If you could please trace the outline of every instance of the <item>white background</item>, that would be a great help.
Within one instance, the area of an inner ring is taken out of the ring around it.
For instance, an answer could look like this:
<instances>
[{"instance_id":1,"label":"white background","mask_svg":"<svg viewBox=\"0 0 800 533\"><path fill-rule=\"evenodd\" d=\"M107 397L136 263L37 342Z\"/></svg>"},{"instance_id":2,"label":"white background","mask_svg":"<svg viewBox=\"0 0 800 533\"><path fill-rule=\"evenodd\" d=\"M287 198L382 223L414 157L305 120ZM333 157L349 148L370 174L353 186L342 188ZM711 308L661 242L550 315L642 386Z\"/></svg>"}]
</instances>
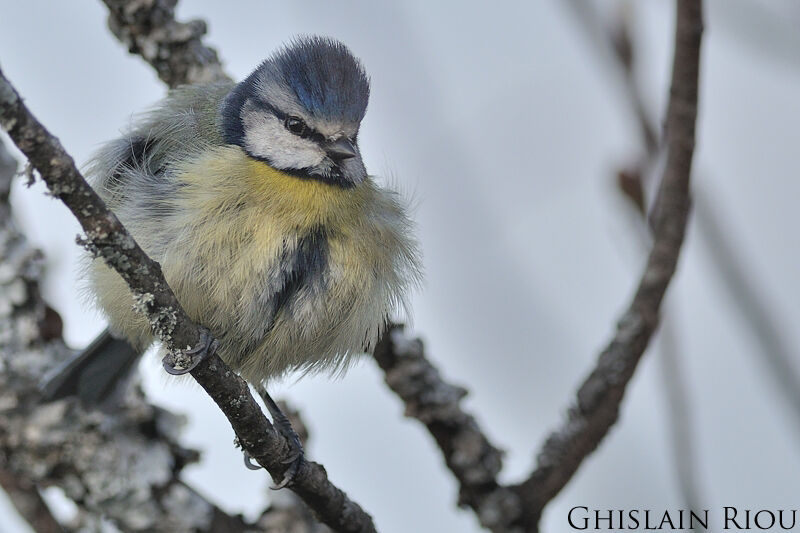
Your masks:
<instances>
[{"instance_id":1,"label":"white background","mask_svg":"<svg viewBox=\"0 0 800 533\"><path fill-rule=\"evenodd\" d=\"M637 130L612 69L585 34L566 2L284 2L181 0L178 18L204 17L210 25L206 42L218 48L228 71L240 79L282 43L299 33L321 33L341 39L363 60L372 79L372 97L360 138L368 169L413 196L426 265L426 286L415 298L415 328L426 341L428 353L447 378L472 390L465 404L495 443L507 450L503 481L516 481L531 470L535 451L548 431L558 424L576 387L589 370L630 297L643 262L631 212L614 187L613 172L633 160L639 149ZM696 168L702 186L724 216L725 232L791 346L800 346L798 149L800 114L800 11L792 1L715 0L708 5ZM712 516L723 506L796 508L800 484L800 413L788 409L765 368L764 359L710 261L706 243L691 228L669 300L693 409L699 475ZM402 418L402 403L383 385L380 370L368 359L339 381L318 377L283 384L276 392L300 408L312 434L309 457L324 464L331 478L374 515L379 530L387 533L479 531L473 513L455 509L457 488L431 438L417 422ZM103 142L118 135L134 113L157 101L166 90L148 65L127 53L106 28L106 11L100 1L64 2L1 0L0 5L0 65L31 108L80 162ZM570 507L676 509L682 505L671 454L658 349L649 350L626 395L619 424L544 514L545 530L564 531ZM268 496L266 475L244 469L226 420L197 387L170 386L153 357L139 365L151 399L190 416L184 442L203 451L203 462L186 470L188 482L232 511L258 513ZM48 257L47 297L65 318L67 343L83 347L104 327L103 320L89 310L76 292L77 224L61 204L43 195L41 183L26 190L18 179L12 197L20 223ZM664 109L672 47L673 2L629 2L644 87L653 113ZM0 531L12 533L27 531L6 502L0 510Z\"/></svg>"}]
</instances>

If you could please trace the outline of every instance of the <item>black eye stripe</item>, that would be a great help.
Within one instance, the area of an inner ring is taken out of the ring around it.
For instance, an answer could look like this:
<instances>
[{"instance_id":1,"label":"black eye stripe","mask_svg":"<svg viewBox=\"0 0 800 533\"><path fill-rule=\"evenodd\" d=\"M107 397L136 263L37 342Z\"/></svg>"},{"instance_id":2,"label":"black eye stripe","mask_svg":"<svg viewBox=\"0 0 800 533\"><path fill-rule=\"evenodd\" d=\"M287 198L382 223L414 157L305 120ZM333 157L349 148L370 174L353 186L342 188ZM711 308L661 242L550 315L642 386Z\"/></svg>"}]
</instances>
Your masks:
<instances>
[{"instance_id":1,"label":"black eye stripe","mask_svg":"<svg viewBox=\"0 0 800 533\"><path fill-rule=\"evenodd\" d=\"M267 102L263 100L259 99L250 99L249 102L253 105L259 110L268 112L273 114L281 120L285 120L286 116L285 114Z\"/></svg>"},{"instance_id":2,"label":"black eye stripe","mask_svg":"<svg viewBox=\"0 0 800 533\"><path fill-rule=\"evenodd\" d=\"M250 100L257 109L271 113L283 123L285 127L289 118L300 118L298 117L290 116L263 100L259 99ZM300 137L305 138L309 138L319 144L323 143L326 140L324 136L309 126L303 121L306 126L306 132Z\"/></svg>"}]
</instances>

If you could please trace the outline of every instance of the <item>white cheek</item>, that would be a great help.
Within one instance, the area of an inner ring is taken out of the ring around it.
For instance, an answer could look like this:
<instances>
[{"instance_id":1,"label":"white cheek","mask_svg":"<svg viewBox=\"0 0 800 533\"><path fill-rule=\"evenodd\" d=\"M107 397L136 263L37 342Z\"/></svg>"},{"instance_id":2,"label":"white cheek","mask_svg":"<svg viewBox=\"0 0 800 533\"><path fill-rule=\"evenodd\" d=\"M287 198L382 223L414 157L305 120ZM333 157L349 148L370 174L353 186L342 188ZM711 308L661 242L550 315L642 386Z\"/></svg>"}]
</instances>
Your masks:
<instances>
[{"instance_id":1,"label":"white cheek","mask_svg":"<svg viewBox=\"0 0 800 533\"><path fill-rule=\"evenodd\" d=\"M244 142L246 150L256 156L267 158L276 168L293 169L305 168L319 165L325 157L325 152L317 145L308 139L303 139L288 132L276 117L259 113L245 115L244 120L245 137Z\"/></svg>"}]
</instances>

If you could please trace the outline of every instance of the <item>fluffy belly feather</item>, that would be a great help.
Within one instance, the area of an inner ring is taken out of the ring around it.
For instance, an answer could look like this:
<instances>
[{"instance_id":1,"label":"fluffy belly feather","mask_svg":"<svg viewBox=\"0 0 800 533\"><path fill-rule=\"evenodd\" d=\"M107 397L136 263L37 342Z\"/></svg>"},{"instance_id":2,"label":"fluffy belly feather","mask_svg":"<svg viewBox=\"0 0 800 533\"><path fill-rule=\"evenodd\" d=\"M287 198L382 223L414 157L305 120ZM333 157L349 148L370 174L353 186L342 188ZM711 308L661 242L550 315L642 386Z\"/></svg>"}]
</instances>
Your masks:
<instances>
[{"instance_id":1,"label":"fluffy belly feather","mask_svg":"<svg viewBox=\"0 0 800 533\"><path fill-rule=\"evenodd\" d=\"M222 147L186 164L174 176L181 186L175 198L163 199L167 218L147 232L138 232L136 223L129 225L135 237L161 265L167 280L191 318L208 327L219 340L220 355L247 379L257 383L293 370L344 370L354 356L372 348L390 312L398 305L411 281L405 274L418 275L411 243L396 229L406 223L405 215L393 198L382 196L369 179L355 189L343 190L326 184L298 179L246 158L238 148ZM92 265L94 289L114 328L142 346L152 341L146 322L133 311L130 301L108 295L129 294L120 277L96 260Z\"/></svg>"}]
</instances>

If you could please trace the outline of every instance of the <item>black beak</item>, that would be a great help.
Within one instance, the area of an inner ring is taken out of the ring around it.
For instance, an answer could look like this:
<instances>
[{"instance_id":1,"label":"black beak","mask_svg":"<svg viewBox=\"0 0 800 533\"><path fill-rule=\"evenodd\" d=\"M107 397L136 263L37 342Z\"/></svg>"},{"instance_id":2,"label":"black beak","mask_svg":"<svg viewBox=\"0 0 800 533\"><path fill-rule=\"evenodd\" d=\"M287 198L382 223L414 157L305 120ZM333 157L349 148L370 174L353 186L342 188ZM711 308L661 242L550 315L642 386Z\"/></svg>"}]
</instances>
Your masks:
<instances>
[{"instance_id":1,"label":"black beak","mask_svg":"<svg viewBox=\"0 0 800 533\"><path fill-rule=\"evenodd\" d=\"M338 140L325 146L324 149L330 158L338 162L343 160L352 158L357 156L357 152L355 147L351 141L345 137L343 137Z\"/></svg>"}]
</instances>

